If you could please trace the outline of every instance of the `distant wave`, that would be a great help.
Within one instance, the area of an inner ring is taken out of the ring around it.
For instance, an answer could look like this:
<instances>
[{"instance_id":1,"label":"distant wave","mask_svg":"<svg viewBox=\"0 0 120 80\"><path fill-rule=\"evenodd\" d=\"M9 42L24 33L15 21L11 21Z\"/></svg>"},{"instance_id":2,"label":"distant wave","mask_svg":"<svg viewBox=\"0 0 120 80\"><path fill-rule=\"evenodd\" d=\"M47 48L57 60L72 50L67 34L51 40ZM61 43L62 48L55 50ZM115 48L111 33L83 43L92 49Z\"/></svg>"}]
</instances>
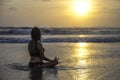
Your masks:
<instances>
[{"instance_id":1,"label":"distant wave","mask_svg":"<svg viewBox=\"0 0 120 80\"><path fill-rule=\"evenodd\" d=\"M40 28L41 30L41 32L43 36L48 36L44 38L42 40L43 43L56 42L120 42L120 28ZM28 43L30 39L30 37L27 37L30 35L31 29L32 28L0 28L0 43ZM83 34L83 38L82 36Z\"/></svg>"},{"instance_id":2,"label":"distant wave","mask_svg":"<svg viewBox=\"0 0 120 80\"><path fill-rule=\"evenodd\" d=\"M91 35L95 34L98 35L96 34L100 35L101 33L101 35L116 34L120 35L120 28L104 28L106 29L98 28L41 28L41 33L44 35L64 35L62 34L66 35L71 34L77 35L75 34L86 34L87 36L87 34ZM9 35L7 34L12 35L30 35L31 29L32 28L27 28L29 29L25 28L6 28L8 29L4 28L6 29L2 28L2 30L0 27L0 35Z\"/></svg>"},{"instance_id":3,"label":"distant wave","mask_svg":"<svg viewBox=\"0 0 120 80\"><path fill-rule=\"evenodd\" d=\"M118 37L85 37L81 38L77 37L71 38L48 38L42 39L43 44L44 43L57 42L120 42L120 36ZM0 38L0 43L28 43L30 39L18 38Z\"/></svg>"}]
</instances>

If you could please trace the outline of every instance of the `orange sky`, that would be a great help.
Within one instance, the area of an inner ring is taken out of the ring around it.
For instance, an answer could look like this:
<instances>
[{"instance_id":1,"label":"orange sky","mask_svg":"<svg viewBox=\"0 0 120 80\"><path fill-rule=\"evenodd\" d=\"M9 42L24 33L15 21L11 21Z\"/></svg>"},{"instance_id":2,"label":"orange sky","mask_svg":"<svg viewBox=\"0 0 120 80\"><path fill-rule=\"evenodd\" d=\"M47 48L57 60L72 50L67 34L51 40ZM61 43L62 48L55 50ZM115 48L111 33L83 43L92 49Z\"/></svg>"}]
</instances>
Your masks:
<instances>
[{"instance_id":1,"label":"orange sky","mask_svg":"<svg viewBox=\"0 0 120 80\"><path fill-rule=\"evenodd\" d=\"M0 1L0 26L32 26L51 27L75 27L73 26L80 27L80 26L84 27L101 26L120 27L120 4L120 0L4 0Z\"/></svg>"}]
</instances>

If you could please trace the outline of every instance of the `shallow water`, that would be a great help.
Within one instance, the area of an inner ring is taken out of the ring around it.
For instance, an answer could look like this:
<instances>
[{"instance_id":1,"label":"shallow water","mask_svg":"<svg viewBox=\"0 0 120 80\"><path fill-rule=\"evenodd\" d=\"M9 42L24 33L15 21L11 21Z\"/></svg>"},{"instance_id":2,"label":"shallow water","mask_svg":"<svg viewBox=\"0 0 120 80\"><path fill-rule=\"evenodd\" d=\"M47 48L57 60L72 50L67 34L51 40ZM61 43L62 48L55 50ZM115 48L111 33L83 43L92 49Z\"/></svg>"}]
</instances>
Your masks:
<instances>
[{"instance_id":1,"label":"shallow water","mask_svg":"<svg viewBox=\"0 0 120 80\"><path fill-rule=\"evenodd\" d=\"M30 78L33 78L35 80L119 80L120 72L120 67L119 69L120 63L120 43L84 43L80 42L82 43L45 43L42 45L46 48L45 55L48 57L52 59L55 55L56 56L60 58L60 64L58 64L55 68L51 69L43 69L43 71L37 72L32 72L32 74L30 70L27 66L28 63L30 58L27 49L27 44L13 43L15 44L9 43L1 43L0 46L1 47L0 50L0 80L30 80Z\"/></svg>"}]
</instances>

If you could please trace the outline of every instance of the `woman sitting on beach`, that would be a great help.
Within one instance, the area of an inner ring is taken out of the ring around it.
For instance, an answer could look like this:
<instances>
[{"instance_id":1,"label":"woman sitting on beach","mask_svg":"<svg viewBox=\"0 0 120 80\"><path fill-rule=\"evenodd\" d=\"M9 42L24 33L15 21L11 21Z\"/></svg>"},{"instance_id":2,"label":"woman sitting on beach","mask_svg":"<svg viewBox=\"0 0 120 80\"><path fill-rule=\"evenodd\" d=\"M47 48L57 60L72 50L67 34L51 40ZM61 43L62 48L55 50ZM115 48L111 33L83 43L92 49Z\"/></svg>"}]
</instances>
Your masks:
<instances>
[{"instance_id":1,"label":"woman sitting on beach","mask_svg":"<svg viewBox=\"0 0 120 80\"><path fill-rule=\"evenodd\" d=\"M39 28L35 27L34 27L31 32L31 37L33 39L29 42L28 47L29 52L31 59L29 63L29 67L34 68L38 67L42 68L47 67L53 67L58 64L58 59L56 56L55 59L52 60L46 57L45 56L44 54L45 50L42 45L41 42L41 33ZM44 63L43 60L47 61L49 62Z\"/></svg>"}]
</instances>

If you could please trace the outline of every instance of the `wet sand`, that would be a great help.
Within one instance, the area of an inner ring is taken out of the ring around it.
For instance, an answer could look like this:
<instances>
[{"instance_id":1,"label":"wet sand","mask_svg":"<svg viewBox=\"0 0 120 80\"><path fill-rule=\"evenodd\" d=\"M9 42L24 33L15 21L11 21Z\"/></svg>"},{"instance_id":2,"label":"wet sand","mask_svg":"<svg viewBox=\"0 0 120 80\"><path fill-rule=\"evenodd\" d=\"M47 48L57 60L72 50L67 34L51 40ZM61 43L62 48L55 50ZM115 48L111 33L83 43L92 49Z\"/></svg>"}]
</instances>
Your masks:
<instances>
[{"instance_id":1,"label":"wet sand","mask_svg":"<svg viewBox=\"0 0 120 80\"><path fill-rule=\"evenodd\" d=\"M45 53L45 55L52 59L55 56L59 57L61 63L56 66L55 68L51 69L45 69L35 72L31 72L27 65L30 59L27 48L27 44L13 43L15 44L9 43L1 43L0 46L0 80L32 80L30 79L39 80L119 80L120 72L120 49L120 43L45 43L43 44L46 50Z\"/></svg>"}]
</instances>

